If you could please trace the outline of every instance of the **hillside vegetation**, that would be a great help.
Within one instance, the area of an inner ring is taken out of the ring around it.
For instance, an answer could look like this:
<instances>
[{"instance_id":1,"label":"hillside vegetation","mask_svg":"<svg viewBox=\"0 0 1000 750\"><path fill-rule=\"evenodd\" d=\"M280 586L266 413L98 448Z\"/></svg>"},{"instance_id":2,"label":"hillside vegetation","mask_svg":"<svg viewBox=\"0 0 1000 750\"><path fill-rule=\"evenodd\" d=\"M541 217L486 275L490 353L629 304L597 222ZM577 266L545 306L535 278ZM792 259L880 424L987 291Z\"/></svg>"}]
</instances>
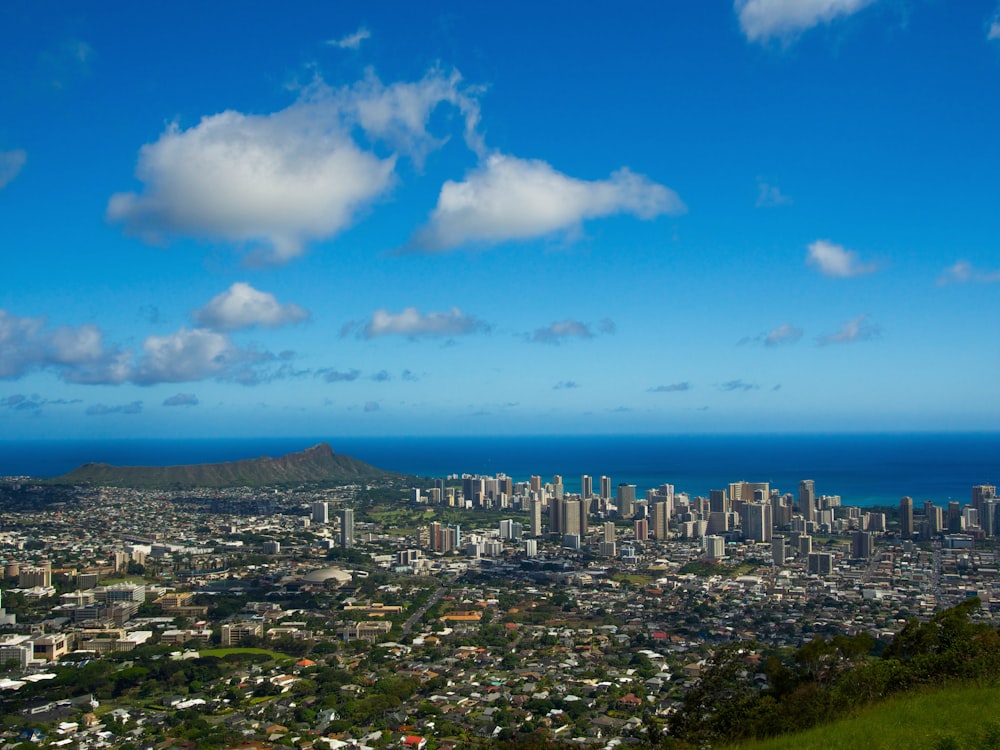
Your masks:
<instances>
[{"instance_id":1,"label":"hillside vegetation","mask_svg":"<svg viewBox=\"0 0 1000 750\"><path fill-rule=\"evenodd\" d=\"M348 456L335 453L327 443L321 443L303 451L275 458L267 457L220 463L170 466L116 466L98 463L86 464L65 475L48 480L48 484L67 485L89 485L151 489L210 488L248 486L252 487L286 485L306 483L350 483L388 478L395 475Z\"/></svg>"},{"instance_id":2,"label":"hillside vegetation","mask_svg":"<svg viewBox=\"0 0 1000 750\"><path fill-rule=\"evenodd\" d=\"M830 641L818 638L795 650L766 654L753 643L737 642L718 648L700 679L686 694L681 708L670 718L670 733L686 746L703 747L782 735L791 735L817 727L817 738L832 730L829 722L868 710L889 700L916 700L913 695L942 685L995 686L1000 678L1000 635L991 625L969 621L981 605L975 597L956 606L938 613L927 622L911 620L884 648L865 632L855 636L836 636ZM762 690L756 686L759 674L767 675L767 687ZM885 747L908 747L907 743L890 744Z\"/></svg>"},{"instance_id":3,"label":"hillside vegetation","mask_svg":"<svg viewBox=\"0 0 1000 750\"><path fill-rule=\"evenodd\" d=\"M727 746L725 750L884 750L903 748L914 750L1000 750L1000 720L994 718L996 706L1000 704L1000 686L985 687L968 685L927 691L898 697L861 711L853 718L844 719L803 732L770 739Z\"/></svg>"}]
</instances>

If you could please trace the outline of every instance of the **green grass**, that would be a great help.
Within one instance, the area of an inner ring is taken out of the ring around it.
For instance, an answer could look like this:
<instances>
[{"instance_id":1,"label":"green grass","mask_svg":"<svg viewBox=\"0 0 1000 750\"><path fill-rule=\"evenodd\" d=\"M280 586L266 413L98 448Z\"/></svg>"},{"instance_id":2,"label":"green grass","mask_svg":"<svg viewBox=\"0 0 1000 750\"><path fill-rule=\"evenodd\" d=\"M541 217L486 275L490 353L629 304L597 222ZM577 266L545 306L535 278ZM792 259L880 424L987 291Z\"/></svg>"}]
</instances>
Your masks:
<instances>
[{"instance_id":1,"label":"green grass","mask_svg":"<svg viewBox=\"0 0 1000 750\"><path fill-rule=\"evenodd\" d=\"M1000 750L1000 719L996 718L996 706L1000 704L1000 687L957 686L902 696L864 710L855 717L841 720L800 733L767 740L727 746L725 750L873 750L896 750L901 747L910 750Z\"/></svg>"},{"instance_id":2,"label":"green grass","mask_svg":"<svg viewBox=\"0 0 1000 750\"><path fill-rule=\"evenodd\" d=\"M277 661L290 660L289 656L269 649L250 647L243 648L237 647L232 647L228 648L223 648L200 650L199 657L213 657L222 658L234 654L263 654L268 656Z\"/></svg>"}]
</instances>

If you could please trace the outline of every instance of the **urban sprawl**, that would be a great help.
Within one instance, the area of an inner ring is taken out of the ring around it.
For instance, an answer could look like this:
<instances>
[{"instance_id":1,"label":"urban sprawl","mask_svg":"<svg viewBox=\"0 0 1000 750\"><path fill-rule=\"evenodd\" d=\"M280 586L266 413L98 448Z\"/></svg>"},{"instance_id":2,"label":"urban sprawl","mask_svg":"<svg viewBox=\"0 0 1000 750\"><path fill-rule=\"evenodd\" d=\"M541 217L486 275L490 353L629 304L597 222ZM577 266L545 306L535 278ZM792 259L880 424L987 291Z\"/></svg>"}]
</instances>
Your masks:
<instances>
[{"instance_id":1,"label":"urban sprawl","mask_svg":"<svg viewBox=\"0 0 1000 750\"><path fill-rule=\"evenodd\" d=\"M995 548L999 502L994 485L973 486L969 503L903 500L894 508L852 508L803 479L792 494L759 482L737 481L704 497L692 497L667 484L649 490L584 475L580 493L566 493L560 476L517 481L503 474L401 482L398 478L351 486L176 491L44 486L16 476L2 479L0 650L0 748L26 742L77 748L258 747L336 748L475 747L528 735L596 748L656 742L718 649L737 641L760 651L800 648L814 639L865 634L887 643L912 617L921 620L975 596L980 603L972 619L990 622L1000 614L1000 565Z\"/></svg>"}]
</instances>

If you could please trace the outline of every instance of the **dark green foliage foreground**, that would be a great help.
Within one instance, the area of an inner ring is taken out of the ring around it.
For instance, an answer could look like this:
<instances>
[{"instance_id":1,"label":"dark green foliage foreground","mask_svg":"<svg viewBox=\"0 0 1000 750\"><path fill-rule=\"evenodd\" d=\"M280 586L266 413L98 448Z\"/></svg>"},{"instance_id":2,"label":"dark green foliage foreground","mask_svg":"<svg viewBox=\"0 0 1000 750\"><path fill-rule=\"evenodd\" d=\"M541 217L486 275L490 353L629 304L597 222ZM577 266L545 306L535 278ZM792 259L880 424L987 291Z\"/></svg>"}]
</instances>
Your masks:
<instances>
[{"instance_id":1,"label":"dark green foliage foreground","mask_svg":"<svg viewBox=\"0 0 1000 750\"><path fill-rule=\"evenodd\" d=\"M680 710L672 718L670 726L672 736L696 746L772 736L802 731L847 715L901 693L953 681L994 681L1000 673L1000 636L992 626L971 623L968 616L980 607L980 600L974 598L939 613L925 624L912 619L877 658L875 641L865 633L854 637L838 636L829 642L818 638L790 654L774 654L755 665L758 651L753 643L732 643L719 649L698 683L688 692ZM755 674L763 672L767 677L767 689L761 690L755 684Z\"/></svg>"}]
</instances>

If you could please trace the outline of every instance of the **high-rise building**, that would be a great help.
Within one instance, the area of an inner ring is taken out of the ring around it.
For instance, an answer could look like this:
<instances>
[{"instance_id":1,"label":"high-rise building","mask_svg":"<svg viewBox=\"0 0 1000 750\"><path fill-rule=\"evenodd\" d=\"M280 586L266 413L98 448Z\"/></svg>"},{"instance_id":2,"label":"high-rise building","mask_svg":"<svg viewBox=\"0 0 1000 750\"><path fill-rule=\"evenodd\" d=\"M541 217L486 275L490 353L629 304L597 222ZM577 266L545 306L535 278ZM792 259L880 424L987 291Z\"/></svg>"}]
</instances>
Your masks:
<instances>
[{"instance_id":1,"label":"high-rise building","mask_svg":"<svg viewBox=\"0 0 1000 750\"><path fill-rule=\"evenodd\" d=\"M610 501L611 497L611 478L607 476L603 475L600 478L600 498L606 501Z\"/></svg>"},{"instance_id":2,"label":"high-rise building","mask_svg":"<svg viewBox=\"0 0 1000 750\"><path fill-rule=\"evenodd\" d=\"M586 474L581 476L581 498L588 501L593 495L593 484L591 476Z\"/></svg>"},{"instance_id":3,"label":"high-rise building","mask_svg":"<svg viewBox=\"0 0 1000 750\"><path fill-rule=\"evenodd\" d=\"M730 509L726 490L710 490L710 495L709 499L711 512L727 513Z\"/></svg>"},{"instance_id":4,"label":"high-rise building","mask_svg":"<svg viewBox=\"0 0 1000 750\"><path fill-rule=\"evenodd\" d=\"M772 560L775 567L780 567L785 564L786 550L785 537L780 535L773 536L771 541L772 547Z\"/></svg>"},{"instance_id":5,"label":"high-rise building","mask_svg":"<svg viewBox=\"0 0 1000 750\"><path fill-rule=\"evenodd\" d=\"M317 523L325 524L329 523L329 506L327 502L314 502L312 505L312 522Z\"/></svg>"},{"instance_id":6,"label":"high-rise building","mask_svg":"<svg viewBox=\"0 0 1000 750\"><path fill-rule=\"evenodd\" d=\"M583 508L583 502L578 499L572 499L568 498L561 501L562 510L561 515L561 519L562 525L561 530L564 535L574 535L581 538L586 530L585 514Z\"/></svg>"},{"instance_id":7,"label":"high-rise building","mask_svg":"<svg viewBox=\"0 0 1000 750\"><path fill-rule=\"evenodd\" d=\"M834 566L834 554L825 552L811 552L808 557L808 572L813 574L824 575L832 574Z\"/></svg>"},{"instance_id":8,"label":"high-rise building","mask_svg":"<svg viewBox=\"0 0 1000 750\"><path fill-rule=\"evenodd\" d=\"M814 480L807 479L799 481L799 495L798 499L799 505L799 511L806 521L815 521L816 517L815 490L815 484Z\"/></svg>"},{"instance_id":9,"label":"high-rise building","mask_svg":"<svg viewBox=\"0 0 1000 750\"><path fill-rule=\"evenodd\" d=\"M977 510L981 510L982 503L988 499L997 498L996 486L992 485L978 485L972 487L972 495L971 500L972 504Z\"/></svg>"},{"instance_id":10,"label":"high-rise building","mask_svg":"<svg viewBox=\"0 0 1000 750\"><path fill-rule=\"evenodd\" d=\"M860 530L855 532L852 541L852 556L856 559L868 559L872 557L874 553L874 539L872 534L866 531Z\"/></svg>"},{"instance_id":11,"label":"high-rise building","mask_svg":"<svg viewBox=\"0 0 1000 750\"><path fill-rule=\"evenodd\" d=\"M707 556L714 559L722 559L725 555L725 538L720 536L712 535L704 536L704 545Z\"/></svg>"},{"instance_id":12,"label":"high-rise building","mask_svg":"<svg viewBox=\"0 0 1000 750\"><path fill-rule=\"evenodd\" d=\"M647 541L649 537L649 524L648 519L644 518L635 519L634 526L634 533L636 541Z\"/></svg>"},{"instance_id":13,"label":"high-rise building","mask_svg":"<svg viewBox=\"0 0 1000 750\"><path fill-rule=\"evenodd\" d=\"M669 535L669 523L670 515L668 503L665 501L657 501L652 504L651 509L651 517L652 523L650 531L653 537L660 541L668 539Z\"/></svg>"},{"instance_id":14,"label":"high-rise building","mask_svg":"<svg viewBox=\"0 0 1000 750\"><path fill-rule=\"evenodd\" d=\"M342 548L350 548L354 547L354 518L353 509L345 508L340 511L341 537L340 541Z\"/></svg>"},{"instance_id":15,"label":"high-rise building","mask_svg":"<svg viewBox=\"0 0 1000 750\"><path fill-rule=\"evenodd\" d=\"M530 489L535 492L541 492L541 476L537 475L532 475L530 478Z\"/></svg>"},{"instance_id":16,"label":"high-rise building","mask_svg":"<svg viewBox=\"0 0 1000 750\"><path fill-rule=\"evenodd\" d=\"M904 496L900 501L899 521L900 527L900 538L904 540L908 540L912 539L914 532L913 509L913 502L912 498L908 496Z\"/></svg>"},{"instance_id":17,"label":"high-rise building","mask_svg":"<svg viewBox=\"0 0 1000 750\"><path fill-rule=\"evenodd\" d=\"M618 485L617 494L617 503L619 515L623 518L632 518L635 513L636 491L636 485L622 483Z\"/></svg>"},{"instance_id":18,"label":"high-rise building","mask_svg":"<svg viewBox=\"0 0 1000 750\"><path fill-rule=\"evenodd\" d=\"M769 503L761 503L753 502L744 506L743 526L745 539L759 542L770 542L772 533L771 507Z\"/></svg>"},{"instance_id":19,"label":"high-rise building","mask_svg":"<svg viewBox=\"0 0 1000 750\"><path fill-rule=\"evenodd\" d=\"M616 531L615 524L609 521L604 523L602 528L603 536L602 541L607 542L614 542L616 538Z\"/></svg>"},{"instance_id":20,"label":"high-rise building","mask_svg":"<svg viewBox=\"0 0 1000 750\"><path fill-rule=\"evenodd\" d=\"M529 533L534 537L540 536L542 532L542 499L534 498L529 501L530 522L529 523Z\"/></svg>"}]
</instances>

